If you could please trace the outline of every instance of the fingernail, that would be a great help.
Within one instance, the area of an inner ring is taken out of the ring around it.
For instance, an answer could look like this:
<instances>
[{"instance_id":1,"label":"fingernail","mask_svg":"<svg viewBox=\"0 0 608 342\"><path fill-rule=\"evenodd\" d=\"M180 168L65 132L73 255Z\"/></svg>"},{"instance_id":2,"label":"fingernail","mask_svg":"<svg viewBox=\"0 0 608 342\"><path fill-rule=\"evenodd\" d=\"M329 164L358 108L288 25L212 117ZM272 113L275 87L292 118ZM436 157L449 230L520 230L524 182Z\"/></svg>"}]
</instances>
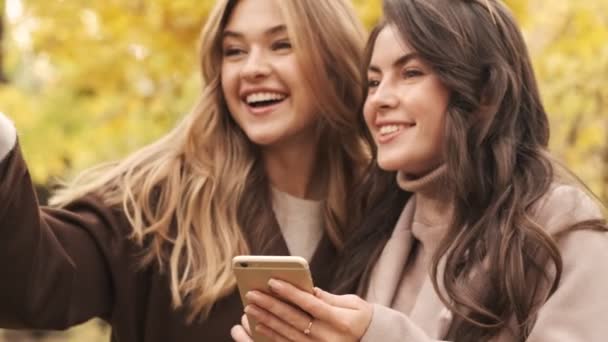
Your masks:
<instances>
[{"instance_id":1,"label":"fingernail","mask_svg":"<svg viewBox=\"0 0 608 342\"><path fill-rule=\"evenodd\" d=\"M254 300L258 298L259 297L257 293L254 291L250 291L246 293L246 298L250 300Z\"/></svg>"},{"instance_id":2,"label":"fingernail","mask_svg":"<svg viewBox=\"0 0 608 342\"><path fill-rule=\"evenodd\" d=\"M260 312L254 307L250 305L249 305L245 307L244 311L248 314L256 315L256 314Z\"/></svg>"},{"instance_id":3,"label":"fingernail","mask_svg":"<svg viewBox=\"0 0 608 342\"><path fill-rule=\"evenodd\" d=\"M273 279L270 279L268 282L269 287L273 290L275 290L280 289L281 285L280 284L277 280Z\"/></svg>"}]
</instances>

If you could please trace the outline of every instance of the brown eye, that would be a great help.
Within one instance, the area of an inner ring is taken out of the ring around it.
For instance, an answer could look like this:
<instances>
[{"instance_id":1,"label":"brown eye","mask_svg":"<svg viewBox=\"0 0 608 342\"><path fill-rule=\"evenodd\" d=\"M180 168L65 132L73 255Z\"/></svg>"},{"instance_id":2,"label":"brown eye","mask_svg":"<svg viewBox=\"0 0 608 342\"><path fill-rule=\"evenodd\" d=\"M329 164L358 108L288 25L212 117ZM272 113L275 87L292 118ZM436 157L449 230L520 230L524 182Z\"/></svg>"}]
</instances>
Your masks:
<instances>
[{"instance_id":1,"label":"brown eye","mask_svg":"<svg viewBox=\"0 0 608 342\"><path fill-rule=\"evenodd\" d=\"M272 49L276 51L277 50L287 50L292 48L292 45L289 40L281 40L272 44Z\"/></svg>"},{"instance_id":2,"label":"brown eye","mask_svg":"<svg viewBox=\"0 0 608 342\"><path fill-rule=\"evenodd\" d=\"M226 47L228 48L224 48L222 52L224 57L227 57L238 56L246 53L245 50L239 48L231 47Z\"/></svg>"},{"instance_id":3,"label":"brown eye","mask_svg":"<svg viewBox=\"0 0 608 342\"><path fill-rule=\"evenodd\" d=\"M402 73L402 77L406 79L422 76L423 74L420 70L414 69L405 69Z\"/></svg>"},{"instance_id":4,"label":"brown eye","mask_svg":"<svg viewBox=\"0 0 608 342\"><path fill-rule=\"evenodd\" d=\"M367 87L370 88L377 88L379 86L380 82L378 80L370 79L372 80L368 80Z\"/></svg>"}]
</instances>

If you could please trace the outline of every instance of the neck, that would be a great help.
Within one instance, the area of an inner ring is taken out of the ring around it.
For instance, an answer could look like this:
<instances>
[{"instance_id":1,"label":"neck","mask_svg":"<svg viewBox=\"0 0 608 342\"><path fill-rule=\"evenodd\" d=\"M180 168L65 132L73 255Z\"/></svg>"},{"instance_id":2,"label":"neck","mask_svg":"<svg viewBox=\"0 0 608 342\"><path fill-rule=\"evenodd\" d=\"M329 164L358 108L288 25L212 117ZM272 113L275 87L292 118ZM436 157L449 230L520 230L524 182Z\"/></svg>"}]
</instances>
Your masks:
<instances>
[{"instance_id":1,"label":"neck","mask_svg":"<svg viewBox=\"0 0 608 342\"><path fill-rule=\"evenodd\" d=\"M317 144L305 144L297 147L291 146L281 146L265 147L262 152L266 172L271 185L278 190L299 198L319 200L322 196L321 184L315 176L317 157Z\"/></svg>"},{"instance_id":2,"label":"neck","mask_svg":"<svg viewBox=\"0 0 608 342\"><path fill-rule=\"evenodd\" d=\"M442 226L449 224L452 212L452 205L446 183L446 179L447 165L442 165L420 177L413 178L402 172L398 172L397 179L398 183L401 188L407 191L413 192L416 196L416 211L414 220L423 223L427 225Z\"/></svg>"}]
</instances>

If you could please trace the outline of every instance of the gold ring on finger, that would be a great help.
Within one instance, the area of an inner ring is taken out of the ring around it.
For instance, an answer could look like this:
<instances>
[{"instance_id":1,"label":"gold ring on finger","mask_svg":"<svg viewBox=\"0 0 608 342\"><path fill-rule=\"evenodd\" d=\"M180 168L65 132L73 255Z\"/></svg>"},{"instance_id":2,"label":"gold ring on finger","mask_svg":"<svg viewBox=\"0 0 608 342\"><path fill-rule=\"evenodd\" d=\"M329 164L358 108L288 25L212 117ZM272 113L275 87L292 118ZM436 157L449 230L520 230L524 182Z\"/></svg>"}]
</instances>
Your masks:
<instances>
[{"instance_id":1,"label":"gold ring on finger","mask_svg":"<svg viewBox=\"0 0 608 342\"><path fill-rule=\"evenodd\" d=\"M313 319L311 319L308 324L306 328L304 329L303 333L307 336L309 336L311 334L311 330L313 323Z\"/></svg>"}]
</instances>

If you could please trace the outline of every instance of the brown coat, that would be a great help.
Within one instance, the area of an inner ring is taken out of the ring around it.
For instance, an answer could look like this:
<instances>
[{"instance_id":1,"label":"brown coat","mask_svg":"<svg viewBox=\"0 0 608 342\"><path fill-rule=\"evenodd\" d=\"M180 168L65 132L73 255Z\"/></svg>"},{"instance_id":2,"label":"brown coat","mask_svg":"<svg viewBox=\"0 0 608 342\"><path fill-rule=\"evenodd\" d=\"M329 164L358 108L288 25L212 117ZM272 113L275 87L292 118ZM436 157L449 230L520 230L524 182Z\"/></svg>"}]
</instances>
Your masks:
<instances>
[{"instance_id":1,"label":"brown coat","mask_svg":"<svg viewBox=\"0 0 608 342\"><path fill-rule=\"evenodd\" d=\"M141 249L127 238L131 228L121 210L105 207L94 195L82 198L63 210L39 207L26 165L17 145L0 164L0 327L9 328L63 329L98 316L112 325L112 341L180 342L231 341L230 328L239 322L243 311L238 294L234 292L217 302L207 320L186 324L186 312L182 309L172 310L168 278L155 267L139 269L135 266ZM311 262L311 268L316 286L326 287L333 270L326 261L333 259L336 253L328 239L324 236ZM275 240L268 253L287 256L288 250L283 238ZM260 250L257 246L251 246L253 255Z\"/></svg>"}]
</instances>

